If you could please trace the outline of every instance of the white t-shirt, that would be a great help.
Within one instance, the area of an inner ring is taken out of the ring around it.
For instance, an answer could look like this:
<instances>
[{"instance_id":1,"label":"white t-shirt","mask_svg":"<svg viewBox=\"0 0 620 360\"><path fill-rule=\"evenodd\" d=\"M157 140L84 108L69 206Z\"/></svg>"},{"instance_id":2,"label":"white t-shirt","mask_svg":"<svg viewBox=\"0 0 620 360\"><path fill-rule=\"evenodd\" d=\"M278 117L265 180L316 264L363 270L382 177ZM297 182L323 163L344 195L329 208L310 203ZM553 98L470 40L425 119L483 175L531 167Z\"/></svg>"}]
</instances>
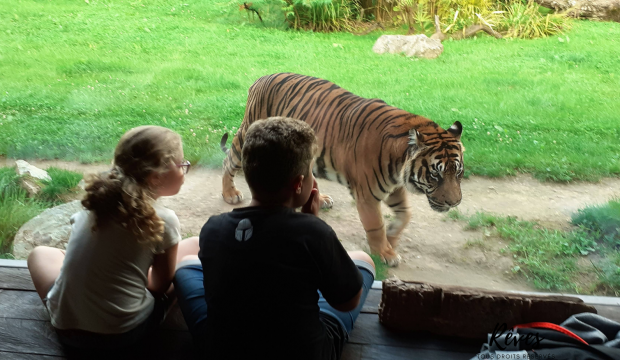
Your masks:
<instances>
[{"instance_id":1,"label":"white t-shirt","mask_svg":"<svg viewBox=\"0 0 620 360\"><path fill-rule=\"evenodd\" d=\"M124 333L136 327L148 318L154 307L154 300L147 288L148 271L153 262L155 253L147 246L139 243L131 232L116 224L111 224L95 232L91 230L94 220L94 214L84 209L71 217L72 230L60 274L48 295L46 304L50 314L52 326L59 329L76 329L105 334ZM156 252L162 252L181 241L179 220L173 211L156 204L154 207L159 217L165 222L163 240Z\"/></svg>"}]
</instances>

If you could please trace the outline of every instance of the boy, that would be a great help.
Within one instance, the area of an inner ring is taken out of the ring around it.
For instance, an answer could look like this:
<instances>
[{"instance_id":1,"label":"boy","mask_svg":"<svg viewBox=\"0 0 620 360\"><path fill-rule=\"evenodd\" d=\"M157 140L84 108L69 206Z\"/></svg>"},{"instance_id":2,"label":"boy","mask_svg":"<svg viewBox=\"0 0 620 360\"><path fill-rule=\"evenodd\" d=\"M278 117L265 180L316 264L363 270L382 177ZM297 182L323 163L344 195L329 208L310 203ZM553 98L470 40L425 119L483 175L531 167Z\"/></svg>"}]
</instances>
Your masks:
<instances>
[{"instance_id":1,"label":"boy","mask_svg":"<svg viewBox=\"0 0 620 360\"><path fill-rule=\"evenodd\" d=\"M320 205L317 184L312 174L313 160L317 147L314 131L303 121L278 117L255 121L247 131L242 152L243 170L252 194L250 207L235 209L231 212L211 217L202 229L199 239L184 241L178 251L189 254L181 257L174 283L180 307L192 336L202 356L207 359L339 359L345 342L359 313L374 279L374 263L364 251L346 253L331 227L317 217ZM301 214L294 210L302 206Z\"/></svg>"}]
</instances>

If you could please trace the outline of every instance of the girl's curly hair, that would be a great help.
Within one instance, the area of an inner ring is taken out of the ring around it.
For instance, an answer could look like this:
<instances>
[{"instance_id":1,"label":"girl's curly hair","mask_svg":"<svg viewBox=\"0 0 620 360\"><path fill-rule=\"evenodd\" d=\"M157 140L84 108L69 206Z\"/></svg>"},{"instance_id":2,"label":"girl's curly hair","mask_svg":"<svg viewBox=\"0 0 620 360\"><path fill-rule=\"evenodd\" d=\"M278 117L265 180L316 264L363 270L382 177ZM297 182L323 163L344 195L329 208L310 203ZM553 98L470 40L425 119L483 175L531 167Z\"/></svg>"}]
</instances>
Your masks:
<instances>
[{"instance_id":1,"label":"girl's curly hair","mask_svg":"<svg viewBox=\"0 0 620 360\"><path fill-rule=\"evenodd\" d=\"M86 195L82 202L83 206L94 213L96 221L93 227L93 232L111 222L115 222L132 232L136 237L137 241L146 244L154 249L163 241L164 223L153 207L153 194L147 182L148 177L153 173L164 173L170 170L170 164L182 156L181 139L177 133L167 128L156 126L141 126L127 131L121 138L115 150L113 168L109 171L96 175L92 175L87 180Z\"/></svg>"}]
</instances>

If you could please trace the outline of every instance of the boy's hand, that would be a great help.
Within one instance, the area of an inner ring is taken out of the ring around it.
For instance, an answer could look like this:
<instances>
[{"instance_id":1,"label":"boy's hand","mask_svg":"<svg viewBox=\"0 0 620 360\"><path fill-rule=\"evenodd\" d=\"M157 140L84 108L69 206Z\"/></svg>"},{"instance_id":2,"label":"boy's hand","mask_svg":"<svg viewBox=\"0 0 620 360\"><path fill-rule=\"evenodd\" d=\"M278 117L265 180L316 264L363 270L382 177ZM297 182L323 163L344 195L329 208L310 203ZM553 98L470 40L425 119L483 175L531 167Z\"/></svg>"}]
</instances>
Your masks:
<instances>
[{"instance_id":1,"label":"boy's hand","mask_svg":"<svg viewBox=\"0 0 620 360\"><path fill-rule=\"evenodd\" d=\"M301 212L303 213L312 214L318 216L319 211L320 207L320 198L319 194L318 185L315 178L313 188L311 192L308 200L302 207Z\"/></svg>"}]
</instances>

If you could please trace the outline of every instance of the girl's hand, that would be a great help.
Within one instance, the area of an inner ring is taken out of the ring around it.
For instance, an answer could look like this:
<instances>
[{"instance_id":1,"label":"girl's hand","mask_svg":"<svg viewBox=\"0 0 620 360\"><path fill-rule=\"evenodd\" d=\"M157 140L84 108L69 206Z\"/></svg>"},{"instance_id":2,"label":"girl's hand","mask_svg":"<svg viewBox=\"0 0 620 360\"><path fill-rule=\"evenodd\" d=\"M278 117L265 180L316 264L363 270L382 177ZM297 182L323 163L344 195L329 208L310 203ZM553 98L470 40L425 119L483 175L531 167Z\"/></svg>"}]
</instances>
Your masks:
<instances>
[{"instance_id":1,"label":"girl's hand","mask_svg":"<svg viewBox=\"0 0 620 360\"><path fill-rule=\"evenodd\" d=\"M308 200L302 207L301 212L304 213L316 215L317 217L320 209L320 194L318 189L318 185L315 178L314 182L313 187Z\"/></svg>"}]
</instances>

